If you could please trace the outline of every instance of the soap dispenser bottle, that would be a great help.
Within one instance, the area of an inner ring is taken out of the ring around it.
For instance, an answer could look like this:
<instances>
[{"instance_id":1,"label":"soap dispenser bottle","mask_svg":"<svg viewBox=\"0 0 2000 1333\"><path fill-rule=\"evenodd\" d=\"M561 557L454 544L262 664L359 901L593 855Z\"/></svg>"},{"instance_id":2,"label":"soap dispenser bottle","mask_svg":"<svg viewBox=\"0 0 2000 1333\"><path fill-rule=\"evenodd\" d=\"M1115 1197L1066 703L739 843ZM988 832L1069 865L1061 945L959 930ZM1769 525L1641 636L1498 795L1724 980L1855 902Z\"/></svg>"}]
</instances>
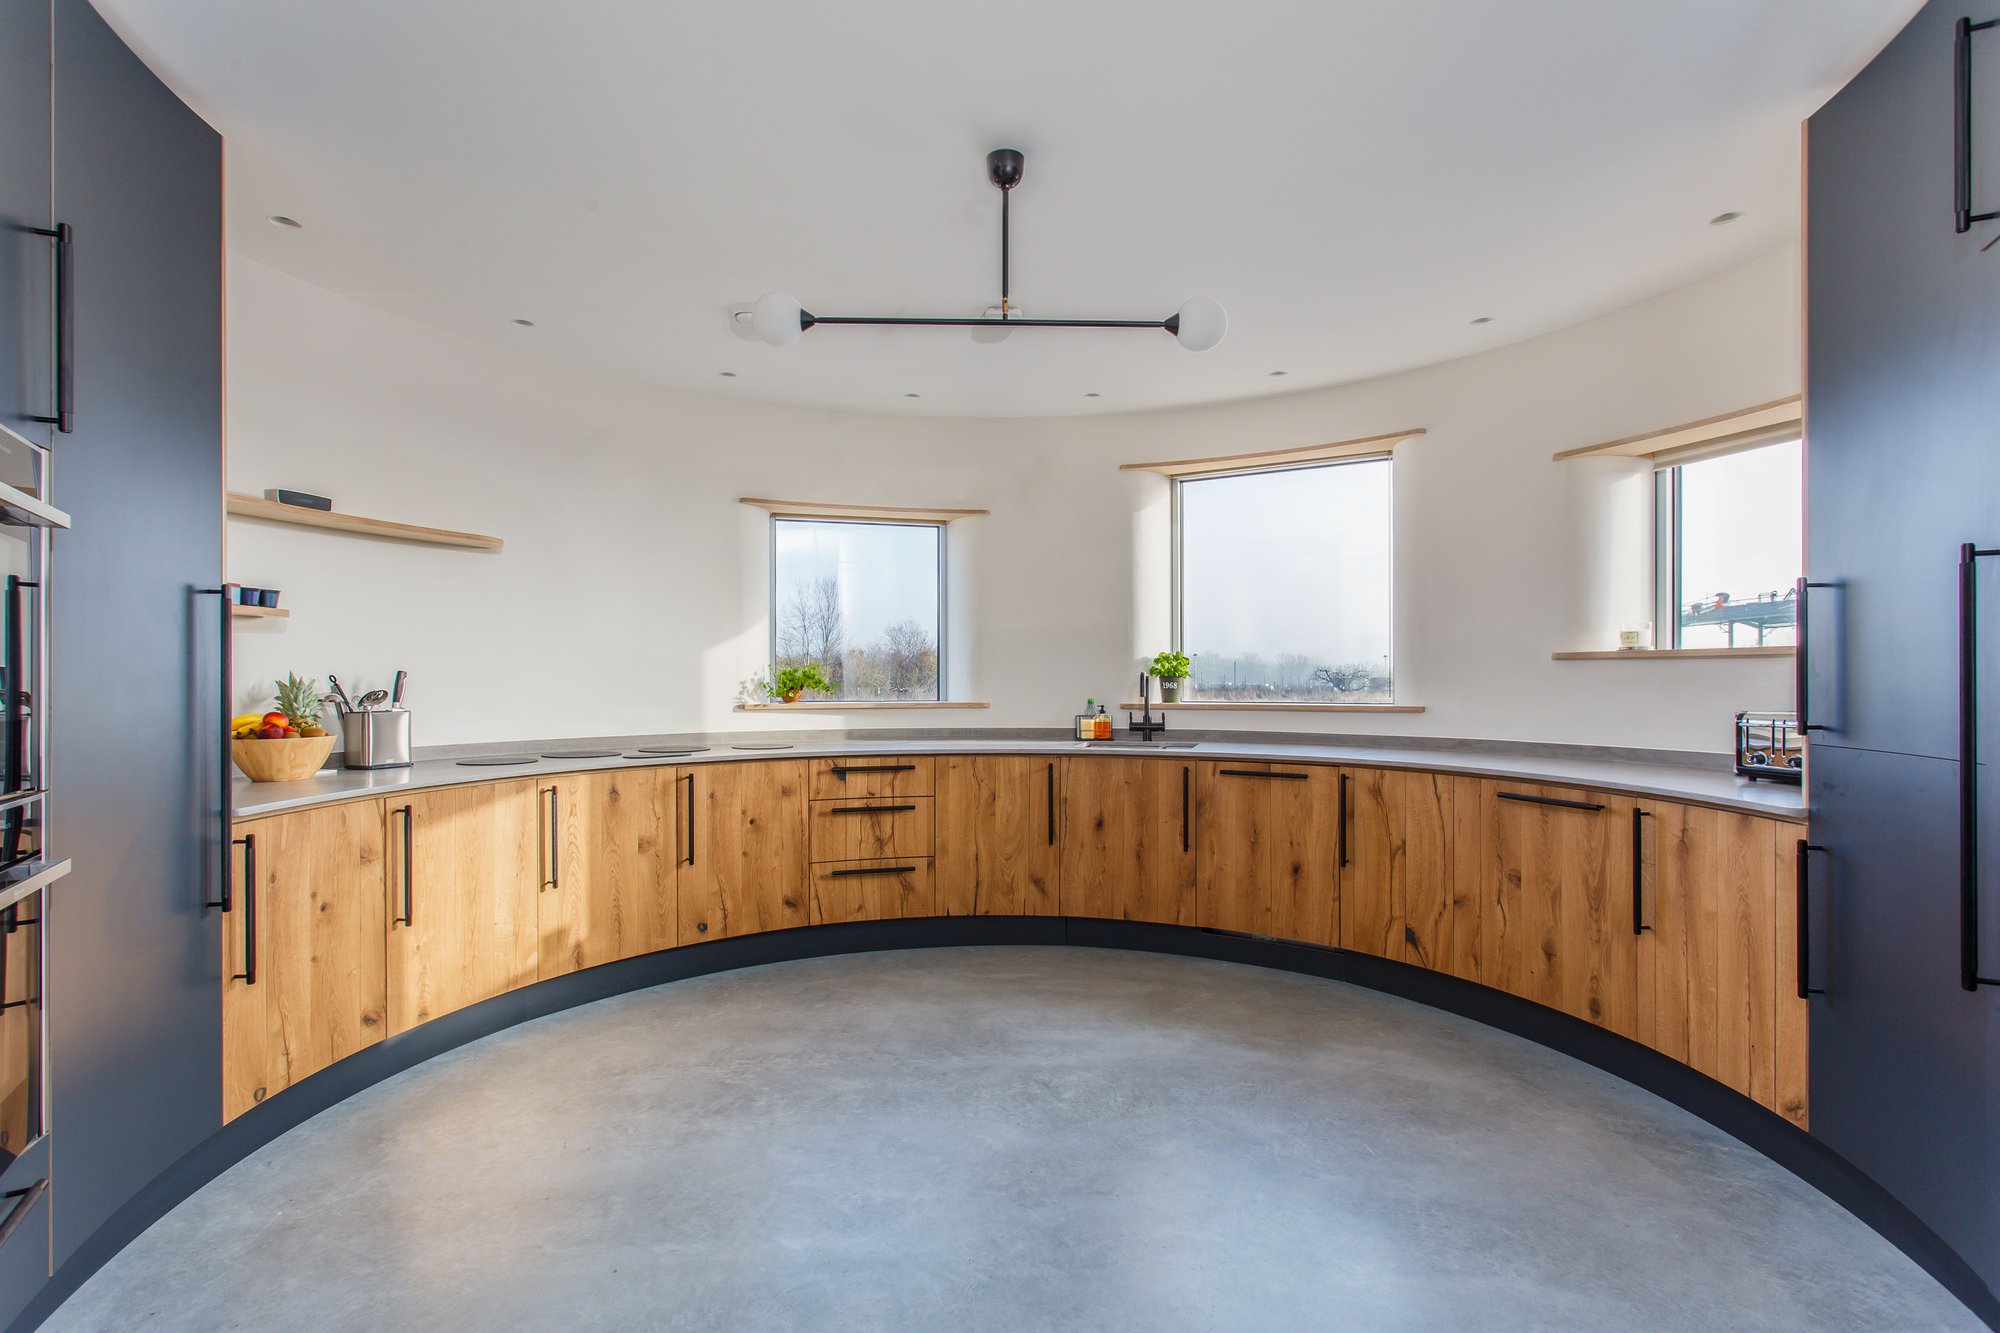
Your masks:
<instances>
[{"instance_id":1,"label":"soap dispenser bottle","mask_svg":"<svg viewBox=\"0 0 2000 1333\"><path fill-rule=\"evenodd\" d=\"M1105 709L1104 705L1100 704L1094 720L1094 740L1112 740L1113 732L1112 721Z\"/></svg>"}]
</instances>

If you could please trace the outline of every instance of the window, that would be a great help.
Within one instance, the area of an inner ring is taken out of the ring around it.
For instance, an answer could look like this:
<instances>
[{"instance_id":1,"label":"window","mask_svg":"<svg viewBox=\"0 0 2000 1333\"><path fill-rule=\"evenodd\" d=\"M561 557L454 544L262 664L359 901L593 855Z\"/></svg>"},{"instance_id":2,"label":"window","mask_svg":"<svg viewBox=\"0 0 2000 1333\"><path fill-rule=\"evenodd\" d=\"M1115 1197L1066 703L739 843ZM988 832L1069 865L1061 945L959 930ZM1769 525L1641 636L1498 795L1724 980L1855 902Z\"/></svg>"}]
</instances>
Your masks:
<instances>
[{"instance_id":1,"label":"window","mask_svg":"<svg viewBox=\"0 0 2000 1333\"><path fill-rule=\"evenodd\" d=\"M777 517L773 518L772 661L780 666L818 663L835 686L831 699L847 701L916 701L941 699L944 540L942 525Z\"/></svg>"},{"instance_id":2,"label":"window","mask_svg":"<svg viewBox=\"0 0 2000 1333\"><path fill-rule=\"evenodd\" d=\"M1193 659L1187 697L1197 700L1386 704L1391 702L1391 463L1386 454L1330 463L1178 478L1175 482L1175 641Z\"/></svg>"},{"instance_id":3,"label":"window","mask_svg":"<svg viewBox=\"0 0 2000 1333\"><path fill-rule=\"evenodd\" d=\"M1791 645L1795 643L1795 586L1802 560L1802 450L1797 439L1658 468L1655 474L1658 550L1656 563L1662 647L1699 648Z\"/></svg>"}]
</instances>

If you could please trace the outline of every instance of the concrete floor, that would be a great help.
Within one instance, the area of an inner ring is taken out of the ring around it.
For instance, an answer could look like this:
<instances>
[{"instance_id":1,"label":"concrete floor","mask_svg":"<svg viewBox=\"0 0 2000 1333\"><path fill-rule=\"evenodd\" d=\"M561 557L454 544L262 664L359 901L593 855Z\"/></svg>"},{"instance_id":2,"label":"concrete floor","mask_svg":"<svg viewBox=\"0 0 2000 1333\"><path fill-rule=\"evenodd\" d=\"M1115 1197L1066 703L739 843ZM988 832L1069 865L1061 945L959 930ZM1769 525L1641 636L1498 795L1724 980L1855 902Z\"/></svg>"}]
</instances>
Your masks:
<instances>
[{"instance_id":1,"label":"concrete floor","mask_svg":"<svg viewBox=\"0 0 2000 1333\"><path fill-rule=\"evenodd\" d=\"M1970 1314L1888 1244L1791 1175L1699 1121L1597 1070L1471 1022L1341 984L1206 961L1089 950L988 948L868 955L787 964L669 985L535 1021L410 1070L301 1126L217 1179L132 1244L60 1310L48 1329L1041 1329L1978 1329Z\"/></svg>"}]
</instances>

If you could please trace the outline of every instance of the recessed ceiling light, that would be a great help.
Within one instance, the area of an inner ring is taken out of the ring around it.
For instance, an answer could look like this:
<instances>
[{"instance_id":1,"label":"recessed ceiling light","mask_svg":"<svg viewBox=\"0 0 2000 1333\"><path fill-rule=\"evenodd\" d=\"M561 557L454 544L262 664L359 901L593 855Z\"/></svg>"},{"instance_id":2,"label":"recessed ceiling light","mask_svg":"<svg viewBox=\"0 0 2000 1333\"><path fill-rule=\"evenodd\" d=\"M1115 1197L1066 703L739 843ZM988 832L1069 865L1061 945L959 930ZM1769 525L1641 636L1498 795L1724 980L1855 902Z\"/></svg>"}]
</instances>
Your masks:
<instances>
[{"instance_id":1,"label":"recessed ceiling light","mask_svg":"<svg viewBox=\"0 0 2000 1333\"><path fill-rule=\"evenodd\" d=\"M1476 317L1469 322L1474 325L1483 325L1492 322L1492 317L1488 316Z\"/></svg>"},{"instance_id":2,"label":"recessed ceiling light","mask_svg":"<svg viewBox=\"0 0 2000 1333\"><path fill-rule=\"evenodd\" d=\"M921 397L921 395L916 393L905 393L903 396L907 399L916 399Z\"/></svg>"},{"instance_id":3,"label":"recessed ceiling light","mask_svg":"<svg viewBox=\"0 0 2000 1333\"><path fill-rule=\"evenodd\" d=\"M718 372L720 377L729 378L737 378L737 372L729 371L726 370Z\"/></svg>"},{"instance_id":4,"label":"recessed ceiling light","mask_svg":"<svg viewBox=\"0 0 2000 1333\"><path fill-rule=\"evenodd\" d=\"M1275 370L1268 372L1270 377L1285 377L1289 372L1285 370Z\"/></svg>"},{"instance_id":5,"label":"recessed ceiling light","mask_svg":"<svg viewBox=\"0 0 2000 1333\"><path fill-rule=\"evenodd\" d=\"M1093 399L1101 397L1101 394L1097 392L1087 392L1084 397Z\"/></svg>"},{"instance_id":6,"label":"recessed ceiling light","mask_svg":"<svg viewBox=\"0 0 2000 1333\"><path fill-rule=\"evenodd\" d=\"M517 326L526 327L535 327L534 321L523 318L514 318L511 322Z\"/></svg>"},{"instance_id":7,"label":"recessed ceiling light","mask_svg":"<svg viewBox=\"0 0 2000 1333\"><path fill-rule=\"evenodd\" d=\"M1710 226L1720 226L1727 225L1742 218L1744 214L1739 211L1728 211L1717 215L1709 220Z\"/></svg>"},{"instance_id":8,"label":"recessed ceiling light","mask_svg":"<svg viewBox=\"0 0 2000 1333\"><path fill-rule=\"evenodd\" d=\"M288 229L302 229L302 223L288 216L282 215L270 215L268 221L273 225Z\"/></svg>"}]
</instances>

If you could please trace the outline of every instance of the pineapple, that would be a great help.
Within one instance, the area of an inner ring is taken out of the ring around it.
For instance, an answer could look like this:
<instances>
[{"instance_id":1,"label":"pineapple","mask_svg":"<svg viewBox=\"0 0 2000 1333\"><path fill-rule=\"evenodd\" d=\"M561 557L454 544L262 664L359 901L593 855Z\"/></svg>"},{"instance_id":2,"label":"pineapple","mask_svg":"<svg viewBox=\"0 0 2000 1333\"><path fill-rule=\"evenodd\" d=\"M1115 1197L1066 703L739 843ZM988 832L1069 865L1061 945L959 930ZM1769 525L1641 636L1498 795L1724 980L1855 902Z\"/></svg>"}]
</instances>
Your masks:
<instances>
[{"instance_id":1,"label":"pineapple","mask_svg":"<svg viewBox=\"0 0 2000 1333\"><path fill-rule=\"evenodd\" d=\"M300 678L294 674L288 674L286 679L276 684L276 710L285 714L288 724L302 737L324 736L327 732L320 724L321 711L326 697L320 693L314 681Z\"/></svg>"}]
</instances>

